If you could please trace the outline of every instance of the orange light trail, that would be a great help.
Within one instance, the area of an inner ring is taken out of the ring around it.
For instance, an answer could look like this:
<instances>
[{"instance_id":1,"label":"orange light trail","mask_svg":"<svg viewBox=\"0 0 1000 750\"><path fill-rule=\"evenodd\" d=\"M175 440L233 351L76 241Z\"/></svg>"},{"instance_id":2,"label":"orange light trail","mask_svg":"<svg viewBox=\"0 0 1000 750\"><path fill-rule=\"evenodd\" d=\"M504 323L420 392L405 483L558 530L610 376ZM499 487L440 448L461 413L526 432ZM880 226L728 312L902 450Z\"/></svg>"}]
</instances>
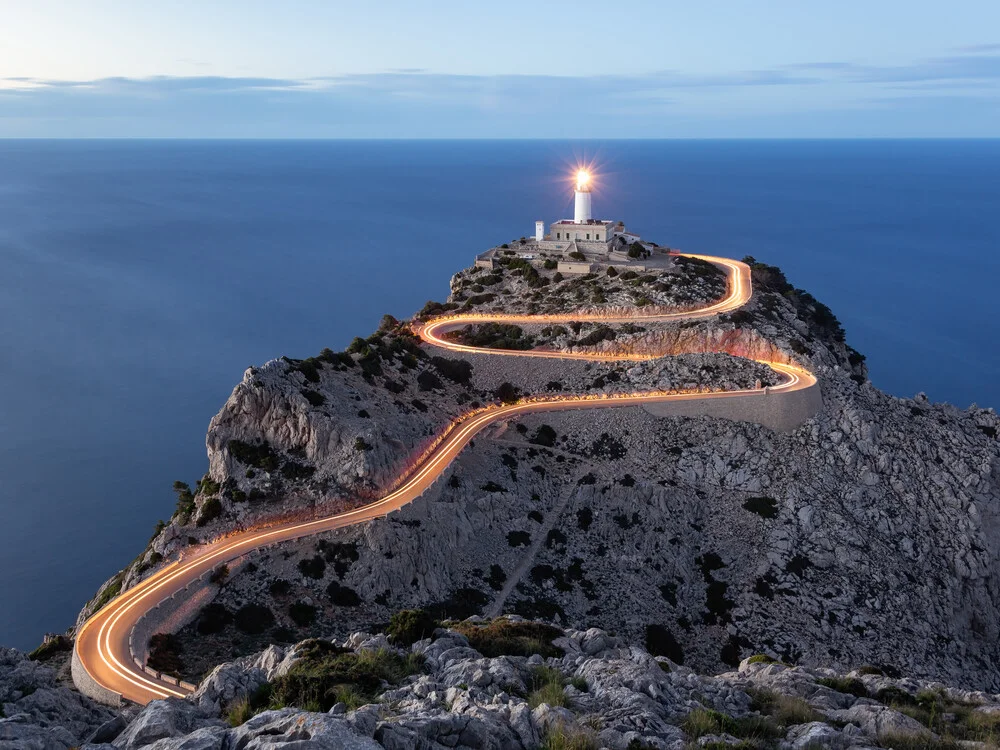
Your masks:
<instances>
[{"instance_id":1,"label":"orange light trail","mask_svg":"<svg viewBox=\"0 0 1000 750\"><path fill-rule=\"evenodd\" d=\"M768 392L800 390L816 383L815 376L800 367L782 362L758 360L782 376L781 384L765 389L744 389L728 391L688 390L652 391L637 393L531 396L512 404L486 406L466 413L451 421L399 477L385 497L355 509L307 521L288 521L269 528L242 530L222 537L170 563L112 600L86 621L75 638L75 654L92 681L138 704L165 697L184 697L189 689L149 675L133 662L129 641L131 634L144 614L183 591L221 564L231 562L259 548L380 518L418 498L440 477L468 443L487 426L495 422L537 412L636 406L663 401L764 396ZM442 317L414 326L415 333L428 345L452 351L485 355L571 359L632 360L651 359L649 355L619 355L612 353L569 353L539 350L493 350L461 345L441 337L456 326L489 321L537 323L667 321L703 318L741 308L752 296L750 269L739 261L691 254L728 270L727 296L704 308L676 311L648 310L616 312L587 311L576 314L542 315L468 314Z\"/></svg>"}]
</instances>

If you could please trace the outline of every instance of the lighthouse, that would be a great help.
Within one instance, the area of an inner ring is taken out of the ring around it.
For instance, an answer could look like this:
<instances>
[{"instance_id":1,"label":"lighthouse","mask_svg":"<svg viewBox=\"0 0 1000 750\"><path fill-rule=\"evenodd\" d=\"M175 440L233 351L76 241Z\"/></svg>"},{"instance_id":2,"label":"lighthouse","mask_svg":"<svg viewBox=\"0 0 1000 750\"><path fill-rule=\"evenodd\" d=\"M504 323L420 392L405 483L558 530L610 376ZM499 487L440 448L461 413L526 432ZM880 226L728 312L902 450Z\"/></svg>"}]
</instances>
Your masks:
<instances>
[{"instance_id":1,"label":"lighthouse","mask_svg":"<svg viewBox=\"0 0 1000 750\"><path fill-rule=\"evenodd\" d=\"M597 255L607 255L615 238L624 231L624 226L608 220L594 218L592 202L592 192L595 186L600 187L600 183L591 169L582 166L568 175L574 188L574 213L572 219L562 219L551 223L549 234L543 234L542 222L536 222L535 240L539 248L543 250L567 253L585 252Z\"/></svg>"},{"instance_id":2,"label":"lighthouse","mask_svg":"<svg viewBox=\"0 0 1000 750\"><path fill-rule=\"evenodd\" d=\"M585 224L591 221L592 217L590 178L589 172L583 170L579 170L576 175L574 223L579 224Z\"/></svg>"}]
</instances>

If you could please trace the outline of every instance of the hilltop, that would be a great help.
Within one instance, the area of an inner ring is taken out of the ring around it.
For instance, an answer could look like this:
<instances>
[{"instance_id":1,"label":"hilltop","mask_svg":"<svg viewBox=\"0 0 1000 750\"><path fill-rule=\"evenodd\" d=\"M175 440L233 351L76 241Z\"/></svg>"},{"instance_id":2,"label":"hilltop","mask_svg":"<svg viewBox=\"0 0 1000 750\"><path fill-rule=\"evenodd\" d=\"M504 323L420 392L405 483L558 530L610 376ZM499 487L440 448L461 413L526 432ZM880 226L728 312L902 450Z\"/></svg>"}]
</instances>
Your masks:
<instances>
[{"instance_id":1,"label":"hilltop","mask_svg":"<svg viewBox=\"0 0 1000 750\"><path fill-rule=\"evenodd\" d=\"M513 613L576 628L602 627L673 660L707 672L733 668L748 654L760 652L787 662L849 670L861 664L974 689L1000 689L997 661L997 417L993 411L890 397L868 382L863 356L849 347L834 313L771 267L751 260L755 296L736 313L678 323L534 325L487 323L457 331L457 340L509 349L540 347L566 352L611 351L657 356L644 361L606 362L442 353L421 346L407 323L386 317L378 331L341 352L326 350L309 360L279 359L248 371L208 430L209 472L192 488L178 484L179 506L135 563L105 585L97 604L191 544L272 519L329 513L369 501L387 490L450 420L472 407L536 392L609 393L655 388L736 389L773 384L774 372L744 357L793 361L817 374L823 396L823 412L788 434L725 419L656 417L640 408L543 414L496 425L476 438L426 496L388 518L249 555L219 574L215 599L192 623L154 649L154 656L194 679L219 661L304 637L370 628L401 608L428 607L443 616ZM469 268L455 275L449 300L426 305L419 318L457 311L526 313L553 311L710 303L725 288L724 275L712 265L682 258L654 275L620 271L572 276L510 256L492 269Z\"/></svg>"}]
</instances>

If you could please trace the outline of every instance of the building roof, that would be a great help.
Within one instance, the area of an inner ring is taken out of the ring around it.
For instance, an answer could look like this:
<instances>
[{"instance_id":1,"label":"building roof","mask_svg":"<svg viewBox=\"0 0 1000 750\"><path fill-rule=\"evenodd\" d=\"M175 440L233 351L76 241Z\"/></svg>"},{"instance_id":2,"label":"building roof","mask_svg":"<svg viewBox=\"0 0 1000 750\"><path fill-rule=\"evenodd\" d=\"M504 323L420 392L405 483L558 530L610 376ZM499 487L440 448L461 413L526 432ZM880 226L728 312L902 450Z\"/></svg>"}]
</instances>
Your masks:
<instances>
[{"instance_id":1,"label":"building roof","mask_svg":"<svg viewBox=\"0 0 1000 750\"><path fill-rule=\"evenodd\" d=\"M567 220L561 220L554 222L554 224L565 225L575 225L579 226L588 225L609 225L615 223L610 220L604 220L592 219L582 222L574 222L576 221L565 219Z\"/></svg>"}]
</instances>

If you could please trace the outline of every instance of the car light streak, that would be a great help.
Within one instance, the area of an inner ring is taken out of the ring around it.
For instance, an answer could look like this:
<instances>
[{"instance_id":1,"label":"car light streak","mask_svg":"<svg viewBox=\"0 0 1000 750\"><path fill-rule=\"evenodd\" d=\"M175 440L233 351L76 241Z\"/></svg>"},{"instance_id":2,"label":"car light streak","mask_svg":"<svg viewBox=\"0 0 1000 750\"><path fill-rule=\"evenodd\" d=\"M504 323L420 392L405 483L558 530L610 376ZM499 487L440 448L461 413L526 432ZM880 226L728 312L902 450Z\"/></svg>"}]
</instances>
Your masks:
<instances>
[{"instance_id":1,"label":"car light streak","mask_svg":"<svg viewBox=\"0 0 1000 750\"><path fill-rule=\"evenodd\" d=\"M661 401L726 398L760 398L771 392L798 390L816 384L815 376L800 367L785 362L757 360L781 375L781 384L767 388L720 391L705 389L660 390L632 393L530 396L511 404L483 406L453 419L397 478L383 498L357 508L316 519L286 521L270 527L241 530L225 535L170 563L109 602L83 624L73 645L84 669L95 682L133 702L142 703L161 698L186 696L190 690L147 674L134 663L129 644L130 636L143 615L174 596L183 596L186 587L201 585L198 580L223 563L231 562L255 549L383 517L418 498L443 474L465 446L481 431L494 422L536 412L634 406ZM601 352L563 352L547 350L492 350L459 344L442 337L445 333L459 326L484 322L541 323L667 321L704 318L740 308L752 297L750 268L740 261L701 255L690 255L728 270L727 295L709 306L684 310L584 311L575 314L523 315L476 313L444 316L414 326L414 332L428 345L451 351L482 355L601 360L651 360L654 355Z\"/></svg>"}]
</instances>

